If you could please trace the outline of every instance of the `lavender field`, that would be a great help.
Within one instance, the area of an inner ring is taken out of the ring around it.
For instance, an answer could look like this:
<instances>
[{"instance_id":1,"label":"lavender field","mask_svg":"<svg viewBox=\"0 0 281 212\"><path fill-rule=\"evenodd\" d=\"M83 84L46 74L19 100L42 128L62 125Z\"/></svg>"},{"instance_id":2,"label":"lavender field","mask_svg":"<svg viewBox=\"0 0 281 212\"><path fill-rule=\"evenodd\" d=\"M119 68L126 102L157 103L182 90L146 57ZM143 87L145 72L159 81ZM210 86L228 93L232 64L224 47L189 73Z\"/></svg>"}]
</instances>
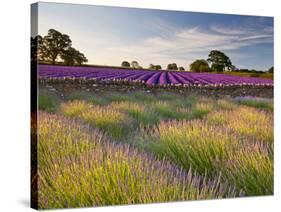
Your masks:
<instances>
[{"instance_id":1,"label":"lavender field","mask_svg":"<svg viewBox=\"0 0 281 212\"><path fill-rule=\"evenodd\" d=\"M164 202L269 195L273 195L273 100L269 99L249 97L233 98L213 98L165 91L149 93L144 91L122 92L94 92L81 89L77 89L73 92L64 93L54 87L40 85L39 94L38 153L38 164L39 208L62 208ZM63 69L59 75L73 74L78 72ZM90 74L90 69L85 68L85 73ZM43 70L43 74L47 77L47 70ZM123 73L132 71L123 70Z\"/></svg>"},{"instance_id":2,"label":"lavender field","mask_svg":"<svg viewBox=\"0 0 281 212\"><path fill-rule=\"evenodd\" d=\"M185 72L161 70L157 71L147 70L139 70L123 68L90 67L74 66L41 65L39 66L39 78L52 80L53 79L94 80L100 82L135 82L142 83L146 85L158 85L162 86L171 85L180 85L184 86L195 85L200 85L215 86L224 85L228 86L233 85L262 85L273 86L273 80L269 79L260 78L252 77L243 77L224 74L217 74L204 72L204 73Z\"/></svg>"},{"instance_id":3,"label":"lavender field","mask_svg":"<svg viewBox=\"0 0 281 212\"><path fill-rule=\"evenodd\" d=\"M31 207L35 209L56 209L154 203L268 196L274 194L274 77L276 72L274 64L274 27L273 16L252 16L232 14L195 12L135 8L127 7L101 6L39 2L32 5L31 12L32 17L30 42L31 82Z\"/></svg>"}]
</instances>

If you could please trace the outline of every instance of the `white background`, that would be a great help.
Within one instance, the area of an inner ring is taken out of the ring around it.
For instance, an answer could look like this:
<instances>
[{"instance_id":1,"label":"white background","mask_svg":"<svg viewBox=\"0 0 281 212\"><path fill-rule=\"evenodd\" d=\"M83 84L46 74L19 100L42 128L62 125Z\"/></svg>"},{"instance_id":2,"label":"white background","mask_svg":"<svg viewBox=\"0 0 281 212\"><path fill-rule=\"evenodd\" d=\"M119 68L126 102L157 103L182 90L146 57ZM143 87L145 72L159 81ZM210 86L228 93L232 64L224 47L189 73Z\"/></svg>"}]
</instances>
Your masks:
<instances>
[{"instance_id":1,"label":"white background","mask_svg":"<svg viewBox=\"0 0 281 212\"><path fill-rule=\"evenodd\" d=\"M34 1L26 0L2 0L0 8L0 76L0 211L29 211L30 197L29 179L30 163L29 117L30 95L29 45L30 39L30 4ZM188 202L156 204L131 206L106 207L82 209L75 209L75 211L109 211L113 210L118 212L135 211L196 211L241 211L278 211L277 207L281 205L280 182L280 159L281 155L280 146L280 139L281 135L280 122L281 118L280 109L280 71L281 65L280 61L281 57L280 51L281 31L281 18L280 5L278 0L168 0L143 0L139 1L127 0L80 0L65 1L60 0L60 2L134 7L207 12L213 12L239 14L273 16L275 24L274 30L275 42L275 115L275 193L274 197L245 198L225 200L198 201Z\"/></svg>"}]
</instances>

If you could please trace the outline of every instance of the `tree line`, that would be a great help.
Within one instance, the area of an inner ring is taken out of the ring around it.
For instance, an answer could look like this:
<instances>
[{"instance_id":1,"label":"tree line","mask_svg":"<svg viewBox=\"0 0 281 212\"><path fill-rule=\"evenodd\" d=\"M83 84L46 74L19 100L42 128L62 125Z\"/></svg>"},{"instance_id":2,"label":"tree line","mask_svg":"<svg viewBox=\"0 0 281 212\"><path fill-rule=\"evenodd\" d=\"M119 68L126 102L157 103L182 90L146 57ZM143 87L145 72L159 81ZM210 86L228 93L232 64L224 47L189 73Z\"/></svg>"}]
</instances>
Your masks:
<instances>
[{"instance_id":1,"label":"tree line","mask_svg":"<svg viewBox=\"0 0 281 212\"><path fill-rule=\"evenodd\" d=\"M225 71L242 72L257 73L261 73L261 71L244 69L239 69L234 66L231 61L229 57L224 53L220 51L216 50L212 50L209 54L207 59L198 59L191 63L189 67L189 71L196 72L223 72ZM129 68L141 68L137 61L133 61L131 64L127 61L123 61L121 65L122 67ZM176 63L170 63L169 65L168 63L166 70L183 71L185 71L184 67L178 67ZM150 64L148 68L154 70L158 70L162 69L161 65L158 65ZM268 71L269 73L273 73L274 68L272 66Z\"/></svg>"},{"instance_id":2,"label":"tree line","mask_svg":"<svg viewBox=\"0 0 281 212\"><path fill-rule=\"evenodd\" d=\"M58 31L54 29L49 29L47 35L44 36L38 35L35 38L31 37L31 62L37 62L37 61L46 63L53 64L61 63L67 65L80 65L84 63L88 62L88 60L83 53L76 49L72 46L72 42L69 36ZM229 57L224 53L218 50L212 50L209 54L207 59L198 59L191 63L189 67L189 71L198 72L219 72L230 71L239 72L260 73L260 71L244 69L237 69L232 63ZM136 61L132 61L131 63L127 61L122 61L121 66L125 68L142 69L143 67ZM171 63L167 65L166 70L185 71L185 68L181 66L179 68L176 63ZM148 69L153 70L162 70L162 66L158 64L150 64ZM271 67L268 71L269 73L273 73L274 67Z\"/></svg>"},{"instance_id":3,"label":"tree line","mask_svg":"<svg viewBox=\"0 0 281 212\"><path fill-rule=\"evenodd\" d=\"M53 64L60 63L67 65L80 65L88 61L84 54L79 51L72 46L72 42L69 36L58 31L54 29L49 29L48 34L44 36L38 35L35 38L31 37L31 61L33 62L37 61L42 62Z\"/></svg>"}]
</instances>

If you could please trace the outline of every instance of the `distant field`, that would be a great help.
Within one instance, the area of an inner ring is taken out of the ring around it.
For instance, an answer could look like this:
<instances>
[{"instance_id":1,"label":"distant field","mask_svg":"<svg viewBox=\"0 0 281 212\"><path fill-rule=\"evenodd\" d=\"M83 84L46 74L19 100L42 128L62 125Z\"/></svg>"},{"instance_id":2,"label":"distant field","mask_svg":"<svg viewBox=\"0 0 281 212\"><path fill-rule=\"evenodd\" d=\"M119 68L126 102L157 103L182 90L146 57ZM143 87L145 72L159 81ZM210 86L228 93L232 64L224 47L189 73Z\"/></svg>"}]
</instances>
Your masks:
<instances>
[{"instance_id":1,"label":"distant field","mask_svg":"<svg viewBox=\"0 0 281 212\"><path fill-rule=\"evenodd\" d=\"M224 74L232 75L236 76L245 77L254 77L265 78L273 80L274 77L272 73L256 73L240 72L224 72ZM212 73L211 71L210 73Z\"/></svg>"},{"instance_id":2,"label":"distant field","mask_svg":"<svg viewBox=\"0 0 281 212\"><path fill-rule=\"evenodd\" d=\"M187 94L178 94L166 91L149 93L145 91L117 92L96 91L92 92L80 89L73 92L64 93L49 87L40 87L39 94L39 181L39 208L54 208L110 205L221 198L246 196L273 195L273 99L255 98L229 98L217 99Z\"/></svg>"},{"instance_id":3,"label":"distant field","mask_svg":"<svg viewBox=\"0 0 281 212\"><path fill-rule=\"evenodd\" d=\"M46 65L39 65L39 78L52 80L53 79L65 79L94 80L100 82L129 82L142 83L148 85L155 85L164 86L168 85L191 86L199 86L203 85L210 86L239 85L247 84L248 85L273 85L273 80L259 77L249 77L249 75L241 76L237 73L228 74L206 73L183 72L173 71L165 71L161 70L157 71L139 70L119 68L98 67L84 66L68 66Z\"/></svg>"}]
</instances>

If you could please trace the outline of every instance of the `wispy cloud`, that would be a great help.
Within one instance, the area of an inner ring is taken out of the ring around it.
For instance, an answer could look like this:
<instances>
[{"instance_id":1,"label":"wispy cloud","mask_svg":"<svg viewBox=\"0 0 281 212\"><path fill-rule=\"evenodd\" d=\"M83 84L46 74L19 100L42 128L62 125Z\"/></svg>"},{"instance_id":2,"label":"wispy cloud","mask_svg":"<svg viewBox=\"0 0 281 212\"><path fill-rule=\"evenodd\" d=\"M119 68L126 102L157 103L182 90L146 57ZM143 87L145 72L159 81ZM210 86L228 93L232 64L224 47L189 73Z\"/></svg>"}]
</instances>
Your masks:
<instances>
[{"instance_id":1,"label":"wispy cloud","mask_svg":"<svg viewBox=\"0 0 281 212\"><path fill-rule=\"evenodd\" d=\"M195 59L199 57L206 58L209 51L213 49L217 49L225 51L237 50L243 47L264 43L273 42L273 34L267 30L254 32L240 28L238 29L230 29L227 27L223 28L221 25L218 29L210 26L211 30L202 29L199 25L195 27L175 30L164 33L166 36L154 36L145 39L132 45L127 44L126 42L120 43L116 42L108 44L104 51L106 51L108 56L112 55L118 64L124 59L135 59L148 65L147 63L159 63L164 67L166 67L167 63L176 62L185 67ZM161 25L161 30L165 29L165 26Z\"/></svg>"},{"instance_id":2,"label":"wispy cloud","mask_svg":"<svg viewBox=\"0 0 281 212\"><path fill-rule=\"evenodd\" d=\"M211 25L210 28L213 31L221 34L230 35L241 35L245 33L245 30L239 27L238 28L228 27L217 25Z\"/></svg>"},{"instance_id":3,"label":"wispy cloud","mask_svg":"<svg viewBox=\"0 0 281 212\"><path fill-rule=\"evenodd\" d=\"M273 64L273 20L267 17L245 16L235 16L219 14L203 14L199 13L141 10L143 9L134 10L118 8L85 7L74 5L65 6L60 4L51 4L45 3L41 5L39 24L39 33L44 36L51 27L71 36L74 46L86 55L90 63L95 64L120 65L123 60L131 61L136 60L146 68L150 63L160 64L165 68L168 63L175 62L180 66L188 67L190 63L199 58L206 59L210 50L217 49L225 52L237 66L244 65L250 68L259 67L265 68Z\"/></svg>"}]
</instances>

